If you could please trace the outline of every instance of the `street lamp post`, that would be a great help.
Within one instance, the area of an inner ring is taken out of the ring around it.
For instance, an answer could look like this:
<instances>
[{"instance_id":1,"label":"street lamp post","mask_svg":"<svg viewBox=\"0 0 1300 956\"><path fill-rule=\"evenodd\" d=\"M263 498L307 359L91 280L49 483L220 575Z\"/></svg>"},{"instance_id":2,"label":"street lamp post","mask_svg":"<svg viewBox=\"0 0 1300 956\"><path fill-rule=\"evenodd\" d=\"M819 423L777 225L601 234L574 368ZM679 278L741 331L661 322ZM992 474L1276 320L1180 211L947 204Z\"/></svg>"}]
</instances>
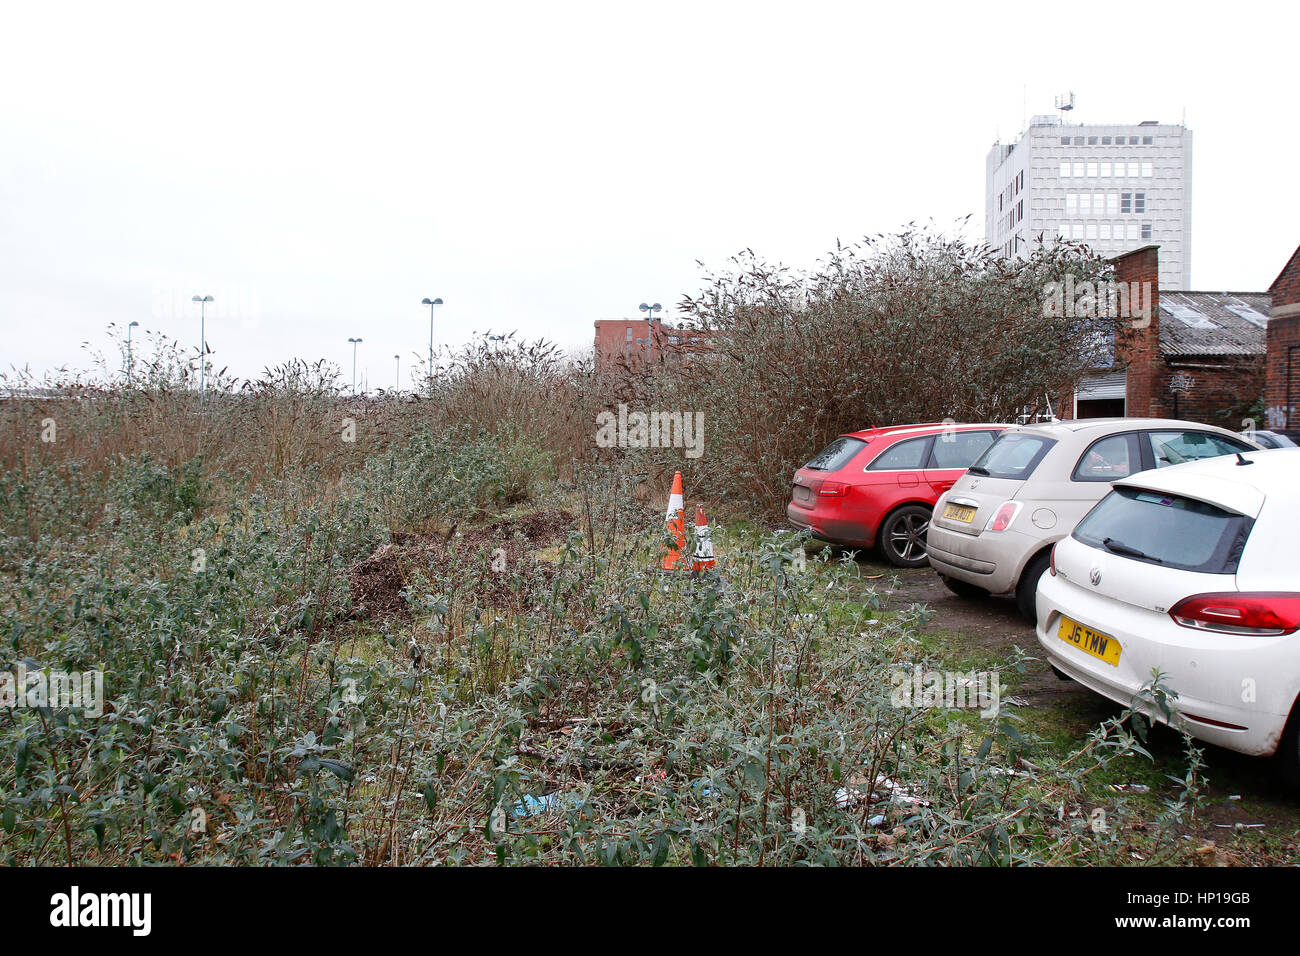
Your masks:
<instances>
[{"instance_id":1,"label":"street lamp post","mask_svg":"<svg viewBox=\"0 0 1300 956\"><path fill-rule=\"evenodd\" d=\"M132 329L139 326L139 322L132 320L127 327L128 331L127 346L128 355L127 356L127 375L128 385L131 383L133 367L131 332Z\"/></svg>"},{"instance_id":2,"label":"street lamp post","mask_svg":"<svg viewBox=\"0 0 1300 956\"><path fill-rule=\"evenodd\" d=\"M647 304L643 302L638 306L639 310L646 312L647 316L647 370L649 367L652 355L652 345L654 313L662 310L661 304L657 302L651 305Z\"/></svg>"},{"instance_id":3,"label":"street lamp post","mask_svg":"<svg viewBox=\"0 0 1300 956\"><path fill-rule=\"evenodd\" d=\"M429 350L429 368L428 372L430 387L432 391L433 375L433 343L434 321L434 307L444 305L443 300L439 297L431 299L426 296L422 301L421 305L428 305L430 308L430 327Z\"/></svg>"},{"instance_id":4,"label":"street lamp post","mask_svg":"<svg viewBox=\"0 0 1300 956\"><path fill-rule=\"evenodd\" d=\"M393 355L396 363L395 385L395 389L400 395L400 353Z\"/></svg>"},{"instance_id":5,"label":"street lamp post","mask_svg":"<svg viewBox=\"0 0 1300 956\"><path fill-rule=\"evenodd\" d=\"M356 394L356 373L357 351L357 346L363 341L360 337L354 338L350 337L347 341L353 345L353 351L352 390L354 397Z\"/></svg>"},{"instance_id":6,"label":"street lamp post","mask_svg":"<svg viewBox=\"0 0 1300 956\"><path fill-rule=\"evenodd\" d=\"M195 294L191 300L199 303L201 308L200 378L201 401L205 394L206 350L205 331L205 307L207 303L214 301L213 296L209 295L200 296Z\"/></svg>"}]
</instances>

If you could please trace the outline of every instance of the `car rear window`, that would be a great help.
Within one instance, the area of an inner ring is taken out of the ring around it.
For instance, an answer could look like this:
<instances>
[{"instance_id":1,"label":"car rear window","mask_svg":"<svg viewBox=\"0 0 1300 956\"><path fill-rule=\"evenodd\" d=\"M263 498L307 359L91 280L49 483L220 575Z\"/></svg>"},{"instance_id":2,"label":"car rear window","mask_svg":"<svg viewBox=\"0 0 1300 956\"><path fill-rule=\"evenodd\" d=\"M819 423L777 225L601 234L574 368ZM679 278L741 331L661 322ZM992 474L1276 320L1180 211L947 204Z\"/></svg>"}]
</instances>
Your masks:
<instances>
[{"instance_id":1,"label":"car rear window","mask_svg":"<svg viewBox=\"0 0 1300 956\"><path fill-rule=\"evenodd\" d=\"M817 455L807 462L804 467L811 470L824 471L836 471L845 466L866 444L863 440L842 436L833 441Z\"/></svg>"},{"instance_id":2,"label":"car rear window","mask_svg":"<svg viewBox=\"0 0 1300 956\"><path fill-rule=\"evenodd\" d=\"M970 467L969 471L974 474L998 478L1023 480L1028 479L1049 450L1056 444L1056 440L1040 436L1020 433L1003 433L993 443Z\"/></svg>"},{"instance_id":3,"label":"car rear window","mask_svg":"<svg viewBox=\"0 0 1300 956\"><path fill-rule=\"evenodd\" d=\"M1073 537L1089 546L1135 560L1185 570L1217 574L1234 574L1254 520L1193 499L1157 492L1128 488L1117 488L1101 501L1076 527Z\"/></svg>"}]
</instances>

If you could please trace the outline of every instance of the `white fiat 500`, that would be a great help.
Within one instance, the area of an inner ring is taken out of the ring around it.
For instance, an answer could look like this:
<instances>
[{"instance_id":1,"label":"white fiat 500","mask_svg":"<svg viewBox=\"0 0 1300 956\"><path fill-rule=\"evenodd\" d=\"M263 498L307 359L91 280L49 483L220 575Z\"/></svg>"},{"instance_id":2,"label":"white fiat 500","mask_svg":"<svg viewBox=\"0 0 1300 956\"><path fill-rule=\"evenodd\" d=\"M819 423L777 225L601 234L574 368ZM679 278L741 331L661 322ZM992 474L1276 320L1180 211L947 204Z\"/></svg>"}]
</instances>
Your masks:
<instances>
[{"instance_id":1,"label":"white fiat 500","mask_svg":"<svg viewBox=\"0 0 1300 956\"><path fill-rule=\"evenodd\" d=\"M1125 477L1054 548L1049 572L1038 582L1036 634L1051 664L1060 672L1118 703L1129 705L1157 667L1175 692L1182 727L1196 738L1250 755L1278 754L1291 781L1300 780L1300 718L1296 704L1300 686L1300 448L1216 457Z\"/></svg>"}]
</instances>

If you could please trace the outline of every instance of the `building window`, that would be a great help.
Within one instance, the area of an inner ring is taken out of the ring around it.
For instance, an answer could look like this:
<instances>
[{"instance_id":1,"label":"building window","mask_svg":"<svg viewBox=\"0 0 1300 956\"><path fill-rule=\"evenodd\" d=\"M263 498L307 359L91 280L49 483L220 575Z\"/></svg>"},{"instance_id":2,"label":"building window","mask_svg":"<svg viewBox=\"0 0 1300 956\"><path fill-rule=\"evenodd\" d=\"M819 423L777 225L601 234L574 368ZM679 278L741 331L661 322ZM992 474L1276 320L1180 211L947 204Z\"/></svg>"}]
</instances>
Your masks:
<instances>
[{"instance_id":1,"label":"building window","mask_svg":"<svg viewBox=\"0 0 1300 956\"><path fill-rule=\"evenodd\" d=\"M1087 193L1079 194L1079 204L1078 209L1080 215L1091 215L1091 194Z\"/></svg>"},{"instance_id":2,"label":"building window","mask_svg":"<svg viewBox=\"0 0 1300 956\"><path fill-rule=\"evenodd\" d=\"M1107 214L1113 216L1118 214L1119 210L1119 194L1115 193L1108 193L1106 202Z\"/></svg>"},{"instance_id":3,"label":"building window","mask_svg":"<svg viewBox=\"0 0 1300 956\"><path fill-rule=\"evenodd\" d=\"M1069 146L1071 143L1071 139L1067 136L1062 136L1061 139L1061 145L1065 146Z\"/></svg>"},{"instance_id":4,"label":"building window","mask_svg":"<svg viewBox=\"0 0 1300 956\"><path fill-rule=\"evenodd\" d=\"M1138 224L1134 222L1128 222L1126 229L1127 239L1131 241L1137 240L1138 236Z\"/></svg>"},{"instance_id":5,"label":"building window","mask_svg":"<svg viewBox=\"0 0 1300 956\"><path fill-rule=\"evenodd\" d=\"M1102 145L1111 145L1112 141L1112 136L1102 136Z\"/></svg>"},{"instance_id":6,"label":"building window","mask_svg":"<svg viewBox=\"0 0 1300 956\"><path fill-rule=\"evenodd\" d=\"M1099 238L1103 240L1109 241L1111 237L1111 225L1108 223L1101 223L1099 226Z\"/></svg>"},{"instance_id":7,"label":"building window","mask_svg":"<svg viewBox=\"0 0 1300 956\"><path fill-rule=\"evenodd\" d=\"M1066 214L1072 216L1078 214L1078 194L1072 193L1068 193L1066 197Z\"/></svg>"},{"instance_id":8,"label":"building window","mask_svg":"<svg viewBox=\"0 0 1300 956\"><path fill-rule=\"evenodd\" d=\"M1134 195L1134 212L1140 214L1145 212L1145 192L1136 192Z\"/></svg>"},{"instance_id":9,"label":"building window","mask_svg":"<svg viewBox=\"0 0 1300 956\"><path fill-rule=\"evenodd\" d=\"M626 330L625 341L629 343L632 342L633 336L633 331L631 327L628 327Z\"/></svg>"},{"instance_id":10,"label":"building window","mask_svg":"<svg viewBox=\"0 0 1300 956\"><path fill-rule=\"evenodd\" d=\"M1084 145L1084 136L1074 136L1074 145L1078 146L1080 145Z\"/></svg>"},{"instance_id":11,"label":"building window","mask_svg":"<svg viewBox=\"0 0 1300 956\"><path fill-rule=\"evenodd\" d=\"M1153 174L1153 164L1149 161L1144 161L1141 165L1141 176L1145 178L1150 178Z\"/></svg>"},{"instance_id":12,"label":"building window","mask_svg":"<svg viewBox=\"0 0 1300 956\"><path fill-rule=\"evenodd\" d=\"M1071 224L1071 232L1072 238L1078 240L1083 238L1083 224L1079 222L1075 222Z\"/></svg>"},{"instance_id":13,"label":"building window","mask_svg":"<svg viewBox=\"0 0 1300 956\"><path fill-rule=\"evenodd\" d=\"M1083 177L1085 174L1085 163L1082 161L1075 161L1073 164L1073 175L1076 177Z\"/></svg>"},{"instance_id":14,"label":"building window","mask_svg":"<svg viewBox=\"0 0 1300 956\"><path fill-rule=\"evenodd\" d=\"M1106 178L1111 177L1111 165L1110 161L1102 161L1100 164L1099 176Z\"/></svg>"},{"instance_id":15,"label":"building window","mask_svg":"<svg viewBox=\"0 0 1300 956\"><path fill-rule=\"evenodd\" d=\"M1141 238L1144 240L1150 240L1152 237L1152 225L1149 223L1143 223L1141 226Z\"/></svg>"},{"instance_id":16,"label":"building window","mask_svg":"<svg viewBox=\"0 0 1300 956\"><path fill-rule=\"evenodd\" d=\"M1152 145L1154 141L1152 136L1148 135L1142 137L1142 145Z\"/></svg>"},{"instance_id":17,"label":"building window","mask_svg":"<svg viewBox=\"0 0 1300 956\"><path fill-rule=\"evenodd\" d=\"M1068 161L1061 161L1060 166L1060 177L1070 177L1071 173L1071 163Z\"/></svg>"},{"instance_id":18,"label":"building window","mask_svg":"<svg viewBox=\"0 0 1300 956\"><path fill-rule=\"evenodd\" d=\"M1127 192L1121 194L1121 214L1130 214L1132 210L1132 194Z\"/></svg>"},{"instance_id":19,"label":"building window","mask_svg":"<svg viewBox=\"0 0 1300 956\"><path fill-rule=\"evenodd\" d=\"M1088 223L1086 226L1085 238L1089 240L1093 240L1097 239L1097 224L1093 223Z\"/></svg>"},{"instance_id":20,"label":"building window","mask_svg":"<svg viewBox=\"0 0 1300 956\"><path fill-rule=\"evenodd\" d=\"M1098 136L1089 136L1088 139L1088 145L1097 145L1098 141Z\"/></svg>"},{"instance_id":21,"label":"building window","mask_svg":"<svg viewBox=\"0 0 1300 956\"><path fill-rule=\"evenodd\" d=\"M1087 176L1095 178L1098 174L1098 165L1096 161L1090 161L1086 163Z\"/></svg>"}]
</instances>

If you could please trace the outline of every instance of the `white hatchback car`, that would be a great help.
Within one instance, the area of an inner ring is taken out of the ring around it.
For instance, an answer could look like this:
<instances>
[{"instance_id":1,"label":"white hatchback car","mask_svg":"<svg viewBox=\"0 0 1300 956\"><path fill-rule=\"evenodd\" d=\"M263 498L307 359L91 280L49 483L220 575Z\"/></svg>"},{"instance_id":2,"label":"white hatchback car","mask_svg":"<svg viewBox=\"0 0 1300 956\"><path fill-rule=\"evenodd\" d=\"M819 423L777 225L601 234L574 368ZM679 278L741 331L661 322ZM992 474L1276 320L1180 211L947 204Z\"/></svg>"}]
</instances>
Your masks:
<instances>
[{"instance_id":1,"label":"white hatchback car","mask_svg":"<svg viewBox=\"0 0 1300 956\"><path fill-rule=\"evenodd\" d=\"M1037 596L1037 637L1053 667L1103 696L1128 706L1159 667L1167 686L1178 692L1177 707L1183 729L1202 740L1251 755L1279 754L1291 779L1300 778L1300 715L1293 720L1300 683L1300 449L1283 449L1192 462L1125 478L1054 547L1050 572L1040 579Z\"/></svg>"}]
</instances>

